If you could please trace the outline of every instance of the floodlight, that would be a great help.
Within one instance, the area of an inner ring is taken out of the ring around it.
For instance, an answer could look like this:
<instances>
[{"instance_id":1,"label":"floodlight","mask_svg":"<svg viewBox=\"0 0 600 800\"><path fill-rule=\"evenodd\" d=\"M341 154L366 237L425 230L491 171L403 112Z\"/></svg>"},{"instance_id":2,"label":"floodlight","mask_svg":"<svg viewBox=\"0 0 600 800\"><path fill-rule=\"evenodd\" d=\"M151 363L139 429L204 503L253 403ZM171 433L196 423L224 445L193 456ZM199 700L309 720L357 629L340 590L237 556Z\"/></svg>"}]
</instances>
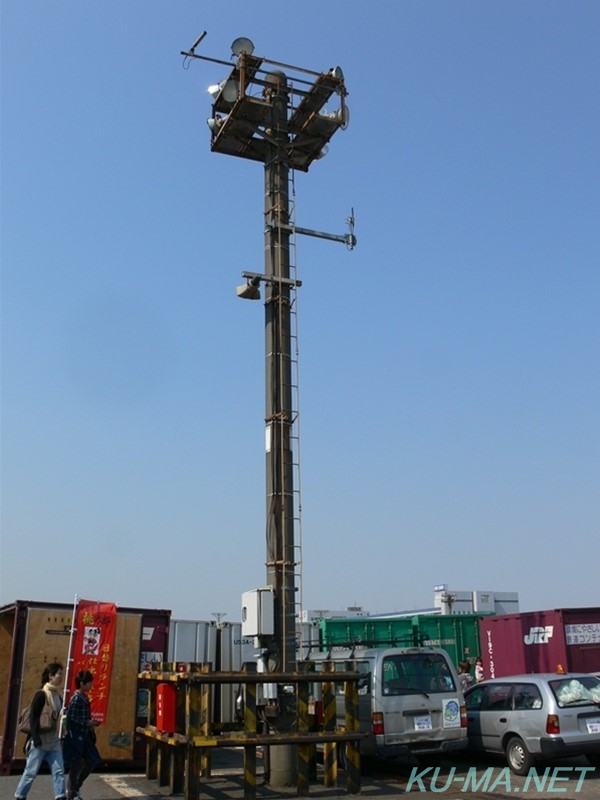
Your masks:
<instances>
[{"instance_id":1,"label":"floodlight","mask_svg":"<svg viewBox=\"0 0 600 800\"><path fill-rule=\"evenodd\" d=\"M231 103L235 102L237 100L239 92L239 85L238 81L232 79L228 79L222 87L222 95L224 100Z\"/></svg>"},{"instance_id":2,"label":"floodlight","mask_svg":"<svg viewBox=\"0 0 600 800\"><path fill-rule=\"evenodd\" d=\"M236 295L242 299L259 300L261 296L259 286L260 282L260 278L253 278L248 280L246 284L242 284L236 288Z\"/></svg>"},{"instance_id":3,"label":"floodlight","mask_svg":"<svg viewBox=\"0 0 600 800\"><path fill-rule=\"evenodd\" d=\"M325 144L319 153L315 158L320 159L326 156L329 150L328 146L326 145Z\"/></svg>"},{"instance_id":4,"label":"floodlight","mask_svg":"<svg viewBox=\"0 0 600 800\"><path fill-rule=\"evenodd\" d=\"M349 124L350 118L350 114L348 105L344 105L343 109L340 109L341 125L342 130L346 130Z\"/></svg>"},{"instance_id":5,"label":"floodlight","mask_svg":"<svg viewBox=\"0 0 600 800\"><path fill-rule=\"evenodd\" d=\"M329 74L333 77L334 77L338 79L343 79L344 75L341 67L337 66L330 69Z\"/></svg>"},{"instance_id":6,"label":"floodlight","mask_svg":"<svg viewBox=\"0 0 600 800\"><path fill-rule=\"evenodd\" d=\"M244 53L250 55L254 52L254 45L252 41L248 38L244 37L237 37L233 42L231 46L232 54L238 56Z\"/></svg>"},{"instance_id":7,"label":"floodlight","mask_svg":"<svg viewBox=\"0 0 600 800\"><path fill-rule=\"evenodd\" d=\"M209 128L213 134L217 133L217 132L223 124L227 118L226 116L218 116L214 118L207 118L207 124Z\"/></svg>"},{"instance_id":8,"label":"floodlight","mask_svg":"<svg viewBox=\"0 0 600 800\"><path fill-rule=\"evenodd\" d=\"M216 84L209 86L207 90L210 95L214 98L216 98L222 89L224 85L224 81L223 83L217 84Z\"/></svg>"},{"instance_id":9,"label":"floodlight","mask_svg":"<svg viewBox=\"0 0 600 800\"><path fill-rule=\"evenodd\" d=\"M334 120L340 124L342 129L345 130L349 124L350 114L348 106L344 105L343 109L341 108L334 112L327 113L324 116L329 119Z\"/></svg>"}]
</instances>

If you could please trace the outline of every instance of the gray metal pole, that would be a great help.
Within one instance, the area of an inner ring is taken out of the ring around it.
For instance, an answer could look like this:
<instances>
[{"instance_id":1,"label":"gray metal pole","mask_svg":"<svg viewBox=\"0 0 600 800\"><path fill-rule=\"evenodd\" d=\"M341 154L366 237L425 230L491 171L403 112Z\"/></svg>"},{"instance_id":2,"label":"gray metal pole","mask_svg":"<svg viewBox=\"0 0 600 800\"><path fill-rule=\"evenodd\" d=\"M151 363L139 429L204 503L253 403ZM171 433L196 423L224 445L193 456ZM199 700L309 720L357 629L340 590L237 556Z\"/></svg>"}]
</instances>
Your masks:
<instances>
[{"instance_id":1,"label":"gray metal pole","mask_svg":"<svg viewBox=\"0 0 600 800\"><path fill-rule=\"evenodd\" d=\"M293 458L291 446L291 428L293 423L290 318L290 266L289 247L290 233L286 228L289 221L287 146L287 83L284 73L269 73L272 109L271 132L276 143L270 146L270 153L265 165L265 271L276 279L267 285L265 308L266 367L265 371L266 395L265 413L267 430L266 472L267 532L267 582L275 587L275 640L277 667L284 672L295 668L295 593L293 479ZM279 284L277 277L286 281Z\"/></svg>"},{"instance_id":2,"label":"gray metal pole","mask_svg":"<svg viewBox=\"0 0 600 800\"><path fill-rule=\"evenodd\" d=\"M278 671L295 671L295 576L293 460L291 430L293 424L290 297L290 263L288 135L288 97L286 76L278 71L268 74L265 92L271 102L270 134L272 138L265 166L265 274L274 276L274 280L266 286L265 316L266 382L265 420L266 424L266 558L267 584L274 586L274 640L269 659ZM273 786L295 785L296 780L295 747L278 746L271 748L269 784ZM285 703L296 699L279 696L279 715L276 723L279 730L285 730L291 725L294 709L285 707ZM288 282L278 282L278 278Z\"/></svg>"}]
</instances>

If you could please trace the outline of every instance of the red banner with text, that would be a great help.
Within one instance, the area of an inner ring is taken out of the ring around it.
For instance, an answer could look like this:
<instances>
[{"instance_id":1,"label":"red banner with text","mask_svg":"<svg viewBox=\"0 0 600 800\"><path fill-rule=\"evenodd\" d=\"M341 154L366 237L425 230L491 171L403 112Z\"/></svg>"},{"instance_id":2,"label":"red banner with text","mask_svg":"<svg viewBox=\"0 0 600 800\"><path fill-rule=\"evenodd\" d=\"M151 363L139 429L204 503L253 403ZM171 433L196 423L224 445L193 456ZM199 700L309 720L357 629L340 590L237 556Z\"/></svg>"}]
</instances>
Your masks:
<instances>
[{"instance_id":1,"label":"red banner with text","mask_svg":"<svg viewBox=\"0 0 600 800\"><path fill-rule=\"evenodd\" d=\"M69 683L67 690L68 699L76 689L75 680L79 671L86 670L92 673L94 679L90 695L92 718L101 723L105 723L109 698L111 674L112 670L117 616L117 606L114 604L80 599L77 605L74 623L73 643L70 658Z\"/></svg>"}]
</instances>

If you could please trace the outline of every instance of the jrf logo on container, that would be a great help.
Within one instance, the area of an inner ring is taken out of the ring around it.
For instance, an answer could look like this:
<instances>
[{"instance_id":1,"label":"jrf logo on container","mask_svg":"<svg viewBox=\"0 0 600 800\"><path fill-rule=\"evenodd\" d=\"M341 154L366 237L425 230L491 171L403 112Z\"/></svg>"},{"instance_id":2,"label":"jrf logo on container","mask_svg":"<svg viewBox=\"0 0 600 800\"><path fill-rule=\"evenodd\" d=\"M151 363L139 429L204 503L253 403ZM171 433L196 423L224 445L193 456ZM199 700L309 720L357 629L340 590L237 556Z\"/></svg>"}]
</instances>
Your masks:
<instances>
[{"instance_id":1,"label":"jrf logo on container","mask_svg":"<svg viewBox=\"0 0 600 800\"><path fill-rule=\"evenodd\" d=\"M524 636L524 642L526 645L541 644L548 644L553 635L553 626L531 626L529 633Z\"/></svg>"}]
</instances>

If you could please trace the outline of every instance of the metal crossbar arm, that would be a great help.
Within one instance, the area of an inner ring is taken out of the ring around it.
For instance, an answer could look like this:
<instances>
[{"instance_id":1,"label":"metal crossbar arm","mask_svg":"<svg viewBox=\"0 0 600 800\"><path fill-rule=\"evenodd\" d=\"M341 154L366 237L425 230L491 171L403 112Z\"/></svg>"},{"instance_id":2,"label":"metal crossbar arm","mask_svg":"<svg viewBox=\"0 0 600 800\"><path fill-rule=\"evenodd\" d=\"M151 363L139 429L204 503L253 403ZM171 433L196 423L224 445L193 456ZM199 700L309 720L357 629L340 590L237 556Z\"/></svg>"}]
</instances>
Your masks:
<instances>
[{"instance_id":1,"label":"metal crossbar arm","mask_svg":"<svg viewBox=\"0 0 600 800\"><path fill-rule=\"evenodd\" d=\"M349 233L340 235L328 233L296 226L280 225L279 228L291 233L295 233L338 242L346 244L351 250L355 247L357 243L356 237L353 233ZM272 225L267 227L275 228Z\"/></svg>"}]
</instances>

